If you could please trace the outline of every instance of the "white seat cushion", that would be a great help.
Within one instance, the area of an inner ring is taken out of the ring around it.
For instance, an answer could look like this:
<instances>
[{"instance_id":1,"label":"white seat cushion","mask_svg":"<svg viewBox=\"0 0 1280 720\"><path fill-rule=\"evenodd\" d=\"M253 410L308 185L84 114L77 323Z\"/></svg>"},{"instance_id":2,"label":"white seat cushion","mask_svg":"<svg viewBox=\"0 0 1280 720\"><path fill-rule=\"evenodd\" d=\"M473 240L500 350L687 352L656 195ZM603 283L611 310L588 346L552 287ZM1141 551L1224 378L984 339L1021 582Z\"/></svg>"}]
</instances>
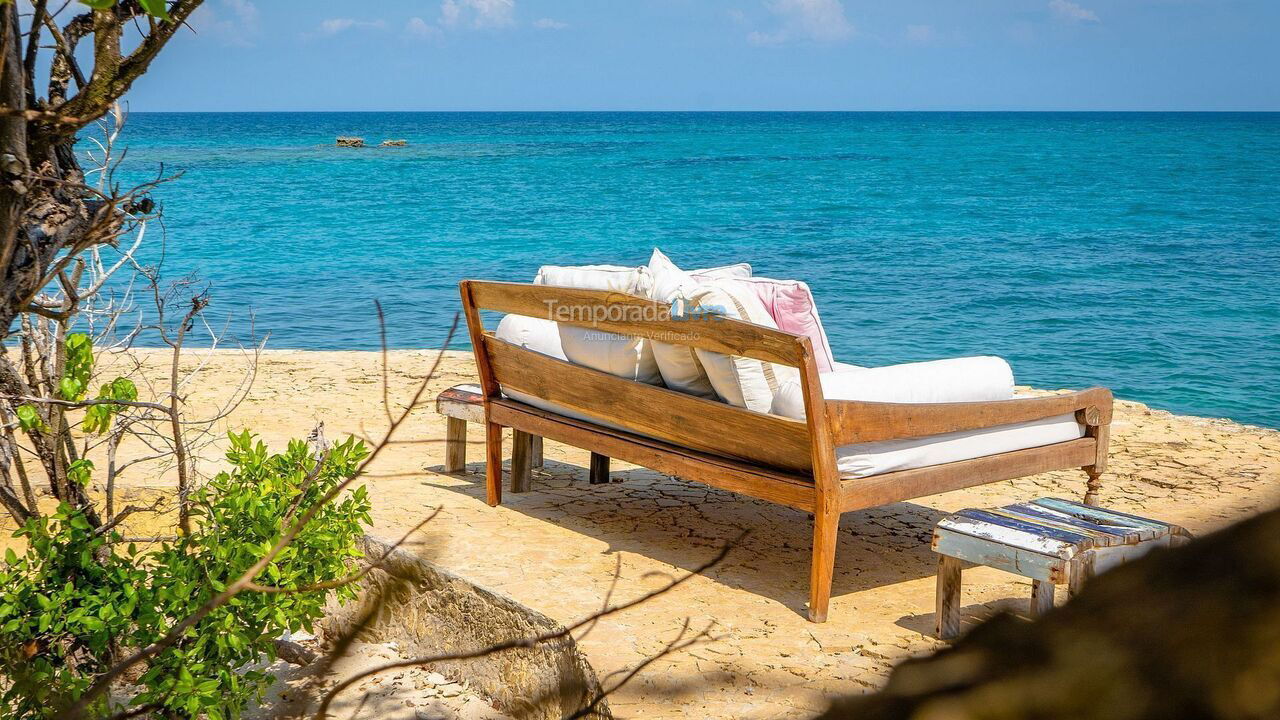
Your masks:
<instances>
[{"instance_id":1,"label":"white seat cushion","mask_svg":"<svg viewBox=\"0 0 1280 720\"><path fill-rule=\"evenodd\" d=\"M841 478L861 478L897 471L931 466L1074 440L1084 436L1084 426L1077 423L1073 412L1045 419L984 429L954 432L926 437L847 445L836 447L837 467Z\"/></svg>"}]
</instances>

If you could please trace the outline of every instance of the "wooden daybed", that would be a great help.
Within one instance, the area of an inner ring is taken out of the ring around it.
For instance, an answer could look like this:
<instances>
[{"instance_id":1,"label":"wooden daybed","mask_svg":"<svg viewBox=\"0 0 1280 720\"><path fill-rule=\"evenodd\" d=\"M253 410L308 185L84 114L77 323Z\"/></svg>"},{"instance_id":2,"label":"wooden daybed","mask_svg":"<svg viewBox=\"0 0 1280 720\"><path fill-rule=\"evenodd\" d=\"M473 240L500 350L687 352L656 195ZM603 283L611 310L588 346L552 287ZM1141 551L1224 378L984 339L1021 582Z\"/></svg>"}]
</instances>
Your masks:
<instances>
[{"instance_id":1,"label":"wooden daybed","mask_svg":"<svg viewBox=\"0 0 1280 720\"><path fill-rule=\"evenodd\" d=\"M1078 466L1089 476L1085 502L1094 505L1106 460L1113 396L1105 387L1044 397L973 403L904 404L824 400L810 339L738 320L696 323L671 318L668 306L645 298L607 291L470 280L461 282L460 291L484 397L487 502L494 507L502 501L502 429L506 427L677 476L813 513L814 523L808 614L812 622L826 621L841 513L977 485ZM609 307L608 319L569 323L625 335L679 341L703 349L798 367L807 419L803 421L750 411L575 365L496 338L482 323L481 310L544 318L555 303L577 307ZM839 445L928 436L1048 418L1072 412L1087 429L1084 438L969 460L844 480L837 471L835 448ZM504 397L502 389L515 390L608 422L620 430L568 417Z\"/></svg>"}]
</instances>

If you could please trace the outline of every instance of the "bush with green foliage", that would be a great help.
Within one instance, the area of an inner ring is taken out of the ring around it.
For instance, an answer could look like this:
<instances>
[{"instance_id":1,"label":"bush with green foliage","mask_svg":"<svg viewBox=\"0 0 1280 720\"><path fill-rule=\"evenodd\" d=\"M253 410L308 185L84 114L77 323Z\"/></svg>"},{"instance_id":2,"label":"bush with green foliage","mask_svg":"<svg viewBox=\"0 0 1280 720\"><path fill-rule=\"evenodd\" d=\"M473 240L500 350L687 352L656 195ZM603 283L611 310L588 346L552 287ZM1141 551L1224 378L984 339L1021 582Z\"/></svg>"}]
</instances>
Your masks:
<instances>
[{"instance_id":1,"label":"bush with green foliage","mask_svg":"<svg viewBox=\"0 0 1280 720\"><path fill-rule=\"evenodd\" d=\"M247 431L230 435L229 468L195 493L192 533L147 551L122 542L116 531L95 529L79 511L64 503L51 518L33 518L15 534L28 544L24 555L8 550L0 576L0 675L11 682L0 694L0 717L48 718L75 700L126 650L152 644L258 561L291 523L355 473L368 452L363 443L351 438L316 456L304 442L293 440L283 454L273 454ZM347 578L359 553L357 542L370 519L368 494L363 486L323 506L286 549L256 578L257 583L295 592L244 591L188 629L179 641L150 660L137 680L131 705L159 705L169 717L233 718L272 681L270 675L252 666L274 655L274 640L286 631L309 630L322 614L327 591L313 587ZM356 592L346 583L333 590L342 601Z\"/></svg>"}]
</instances>

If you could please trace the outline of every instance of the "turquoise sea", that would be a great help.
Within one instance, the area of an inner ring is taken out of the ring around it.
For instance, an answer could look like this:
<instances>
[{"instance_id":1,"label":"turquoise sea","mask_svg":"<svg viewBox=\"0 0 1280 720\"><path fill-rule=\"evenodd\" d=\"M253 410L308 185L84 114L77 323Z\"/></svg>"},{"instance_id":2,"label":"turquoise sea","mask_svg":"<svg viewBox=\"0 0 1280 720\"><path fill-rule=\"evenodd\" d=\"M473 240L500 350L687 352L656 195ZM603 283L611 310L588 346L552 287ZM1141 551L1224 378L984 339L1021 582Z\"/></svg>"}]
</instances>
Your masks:
<instances>
[{"instance_id":1,"label":"turquoise sea","mask_svg":"<svg viewBox=\"0 0 1280 720\"><path fill-rule=\"evenodd\" d=\"M803 279L812 286L838 359L866 366L971 354L998 354L1010 360L1020 383L1052 388L1107 384L1120 396L1181 412L1280 427L1280 114L866 113L382 113L144 114L131 115L124 136L129 149L121 181L153 176L160 164L183 177L155 191L165 210L164 267L171 278L196 269L212 284L214 319L230 314L244 337L250 310L274 348L369 349L379 345L372 301L379 298L388 312L390 344L399 347L439 347L458 306L456 283L466 277L528 281L540 264L644 263L656 245L685 267L749 260L759 275ZM332 147L336 135L407 139L405 148L355 150Z\"/></svg>"}]
</instances>

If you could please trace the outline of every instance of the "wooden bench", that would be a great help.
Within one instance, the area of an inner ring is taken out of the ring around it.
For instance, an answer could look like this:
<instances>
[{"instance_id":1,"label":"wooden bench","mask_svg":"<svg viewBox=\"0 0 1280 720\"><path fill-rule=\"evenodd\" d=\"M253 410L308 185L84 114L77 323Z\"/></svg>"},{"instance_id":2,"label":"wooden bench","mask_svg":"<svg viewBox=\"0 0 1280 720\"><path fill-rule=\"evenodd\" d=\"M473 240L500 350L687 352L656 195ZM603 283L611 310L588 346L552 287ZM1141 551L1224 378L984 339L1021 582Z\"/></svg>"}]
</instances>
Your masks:
<instances>
[{"instance_id":1,"label":"wooden bench","mask_svg":"<svg viewBox=\"0 0 1280 720\"><path fill-rule=\"evenodd\" d=\"M931 546L939 555L936 621L937 635L948 640L959 634L962 560L991 567L1032 579L1031 617L1037 617L1054 607L1056 585L1066 584L1073 597L1091 577L1156 548L1182 544L1190 539L1190 534L1179 526L1056 498L1046 498L992 509L964 509L937 522Z\"/></svg>"},{"instance_id":2,"label":"wooden bench","mask_svg":"<svg viewBox=\"0 0 1280 720\"><path fill-rule=\"evenodd\" d=\"M473 384L460 384L439 393L436 400L437 413L447 417L445 472L461 472L466 466L467 423L485 424L483 397L480 386ZM513 434L513 450L510 473L511 479L510 491L514 493L528 492L531 486L531 468L543 468L543 437L515 430ZM589 484L609 483L610 463L608 457L592 453L590 461Z\"/></svg>"},{"instance_id":3,"label":"wooden bench","mask_svg":"<svg viewBox=\"0 0 1280 720\"><path fill-rule=\"evenodd\" d=\"M664 473L792 507L814 515L808 611L811 620L822 623L827 616L841 513L966 487L1073 467L1083 469L1088 477L1086 502L1095 502L1106 461L1113 396L1104 387L1051 396L989 402L916 404L824 400L813 350L808 338L725 317L699 322L672 316L668 305L623 293L528 284L465 280L459 286L480 381L486 431L486 492L489 505L501 504L503 427L592 451L593 475L607 471L607 458L616 458ZM480 312L487 311L553 319L562 324L669 342L798 368L807 420L801 420L755 412L579 366L500 339L486 329ZM835 447L985 428L1071 414L1088 429L1084 438L967 460L858 478L842 478L836 465ZM539 407L510 399L503 390L514 390L539 400ZM545 407L561 408L608 424L584 421Z\"/></svg>"}]
</instances>

